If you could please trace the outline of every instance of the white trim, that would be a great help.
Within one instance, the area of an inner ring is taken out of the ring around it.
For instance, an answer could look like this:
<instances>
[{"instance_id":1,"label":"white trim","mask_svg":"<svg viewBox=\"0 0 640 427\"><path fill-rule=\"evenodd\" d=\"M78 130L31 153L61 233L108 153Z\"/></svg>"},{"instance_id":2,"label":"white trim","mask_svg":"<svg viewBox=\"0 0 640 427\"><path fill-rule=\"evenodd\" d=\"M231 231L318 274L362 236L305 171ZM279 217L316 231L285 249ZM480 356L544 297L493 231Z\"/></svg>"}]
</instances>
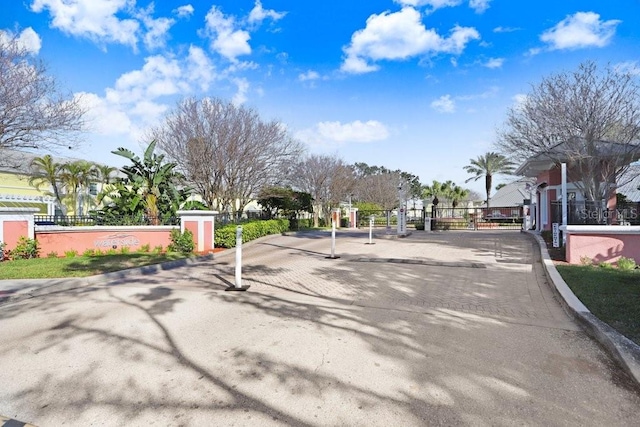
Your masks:
<instances>
[{"instance_id":1,"label":"white trim","mask_svg":"<svg viewBox=\"0 0 640 427\"><path fill-rule=\"evenodd\" d=\"M636 234L640 235L640 226L604 225L568 225L564 227L560 227L560 229L568 234L587 234L598 235L619 234L632 235Z\"/></svg>"}]
</instances>

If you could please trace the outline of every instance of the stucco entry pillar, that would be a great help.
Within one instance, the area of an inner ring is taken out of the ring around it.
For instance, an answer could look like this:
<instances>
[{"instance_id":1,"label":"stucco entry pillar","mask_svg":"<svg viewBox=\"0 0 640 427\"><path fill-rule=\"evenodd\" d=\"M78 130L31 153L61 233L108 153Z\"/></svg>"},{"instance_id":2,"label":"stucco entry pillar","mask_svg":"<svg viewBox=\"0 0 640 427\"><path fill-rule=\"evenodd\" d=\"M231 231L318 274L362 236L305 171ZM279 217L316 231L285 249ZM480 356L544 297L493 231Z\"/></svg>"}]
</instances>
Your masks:
<instances>
[{"instance_id":1,"label":"stucco entry pillar","mask_svg":"<svg viewBox=\"0 0 640 427\"><path fill-rule=\"evenodd\" d=\"M8 208L4 207L0 209L0 241L6 244L8 249L14 248L20 237L26 237L30 239L35 239L35 230L34 215L40 210L33 208Z\"/></svg>"},{"instance_id":2,"label":"stucco entry pillar","mask_svg":"<svg viewBox=\"0 0 640 427\"><path fill-rule=\"evenodd\" d=\"M196 251L201 253L213 251L214 247L215 217L218 213L217 211L190 210L188 211L178 211L177 214L181 219L180 224L181 232L188 230L193 233L195 246Z\"/></svg>"}]
</instances>

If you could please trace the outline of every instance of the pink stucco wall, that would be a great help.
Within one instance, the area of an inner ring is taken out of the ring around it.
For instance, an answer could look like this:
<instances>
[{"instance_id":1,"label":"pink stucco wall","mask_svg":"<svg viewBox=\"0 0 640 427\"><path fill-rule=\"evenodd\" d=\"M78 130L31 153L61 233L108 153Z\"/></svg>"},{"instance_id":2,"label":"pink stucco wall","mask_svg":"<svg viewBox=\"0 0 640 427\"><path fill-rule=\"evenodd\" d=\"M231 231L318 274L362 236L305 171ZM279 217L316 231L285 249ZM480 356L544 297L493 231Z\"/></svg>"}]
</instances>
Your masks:
<instances>
[{"instance_id":1,"label":"pink stucco wall","mask_svg":"<svg viewBox=\"0 0 640 427\"><path fill-rule=\"evenodd\" d=\"M152 227L148 226L128 229L120 228L78 227L67 230L36 230L36 239L40 247L40 256L46 256L50 253L54 252L63 257L65 252L74 250L81 254L88 249L98 249L102 251L113 249L120 251L122 247L128 247L130 251L138 250L143 245L148 244L152 250L155 246L162 246L164 250L171 243L170 236L171 227Z\"/></svg>"},{"instance_id":2,"label":"pink stucco wall","mask_svg":"<svg viewBox=\"0 0 640 427\"><path fill-rule=\"evenodd\" d=\"M3 229L3 240L6 245L6 249L11 249L15 248L16 244L21 236L28 237L28 220L14 220L12 221L6 221L2 223Z\"/></svg>"},{"instance_id":3,"label":"pink stucco wall","mask_svg":"<svg viewBox=\"0 0 640 427\"><path fill-rule=\"evenodd\" d=\"M640 263L640 234L577 234L571 233L567 235L566 256L566 261L572 264L581 264L581 257L589 257L594 263L609 262L615 262L622 256L633 259Z\"/></svg>"},{"instance_id":4,"label":"pink stucco wall","mask_svg":"<svg viewBox=\"0 0 640 427\"><path fill-rule=\"evenodd\" d=\"M213 233L214 222L212 221L206 221L208 222L204 222L204 244L205 248L214 248Z\"/></svg>"}]
</instances>

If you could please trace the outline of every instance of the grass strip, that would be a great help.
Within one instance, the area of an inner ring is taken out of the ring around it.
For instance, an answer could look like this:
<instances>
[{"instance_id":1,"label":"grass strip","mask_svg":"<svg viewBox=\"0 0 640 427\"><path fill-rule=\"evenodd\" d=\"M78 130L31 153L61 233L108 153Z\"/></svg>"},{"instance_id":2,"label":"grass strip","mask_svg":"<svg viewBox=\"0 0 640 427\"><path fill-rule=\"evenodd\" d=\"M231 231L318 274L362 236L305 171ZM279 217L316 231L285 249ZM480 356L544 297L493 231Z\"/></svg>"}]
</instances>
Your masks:
<instances>
[{"instance_id":1,"label":"grass strip","mask_svg":"<svg viewBox=\"0 0 640 427\"><path fill-rule=\"evenodd\" d=\"M565 265L557 265L556 268L572 291L594 315L614 328L631 340L640 345L640 269L626 271L615 269L607 269L591 266Z\"/></svg>"},{"instance_id":2,"label":"grass strip","mask_svg":"<svg viewBox=\"0 0 640 427\"><path fill-rule=\"evenodd\" d=\"M136 253L89 256L80 256L65 258L41 258L6 261L0 262L0 280L15 279L32 279L78 277L84 277L132 268L146 266L184 258L186 256L179 253L170 252L161 254L149 253Z\"/></svg>"}]
</instances>

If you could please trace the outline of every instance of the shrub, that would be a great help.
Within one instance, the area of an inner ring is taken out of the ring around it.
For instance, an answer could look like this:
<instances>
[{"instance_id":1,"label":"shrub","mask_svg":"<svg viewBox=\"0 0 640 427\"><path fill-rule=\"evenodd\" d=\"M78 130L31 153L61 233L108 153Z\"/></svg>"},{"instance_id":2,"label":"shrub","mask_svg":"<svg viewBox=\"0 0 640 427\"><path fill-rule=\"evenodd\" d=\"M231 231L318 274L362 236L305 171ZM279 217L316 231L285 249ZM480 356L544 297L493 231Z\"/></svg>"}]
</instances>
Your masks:
<instances>
[{"instance_id":1,"label":"shrub","mask_svg":"<svg viewBox=\"0 0 640 427\"><path fill-rule=\"evenodd\" d=\"M106 251L106 255L117 255L118 253L116 249L111 248Z\"/></svg>"},{"instance_id":2,"label":"shrub","mask_svg":"<svg viewBox=\"0 0 640 427\"><path fill-rule=\"evenodd\" d=\"M94 249L86 249L83 253L82 255L86 257L94 256L95 254L95 253Z\"/></svg>"},{"instance_id":3,"label":"shrub","mask_svg":"<svg viewBox=\"0 0 640 427\"><path fill-rule=\"evenodd\" d=\"M146 245L141 245L139 249L137 250L140 252L146 252L146 253L150 252L151 248L150 249L150 244L144 244Z\"/></svg>"},{"instance_id":4,"label":"shrub","mask_svg":"<svg viewBox=\"0 0 640 427\"><path fill-rule=\"evenodd\" d=\"M158 245L153 248L153 253L155 254L159 254L163 252L163 247L162 245Z\"/></svg>"},{"instance_id":5,"label":"shrub","mask_svg":"<svg viewBox=\"0 0 640 427\"><path fill-rule=\"evenodd\" d=\"M130 253L130 247L126 246L122 246L120 249L120 253L122 254L126 254Z\"/></svg>"},{"instance_id":6,"label":"shrub","mask_svg":"<svg viewBox=\"0 0 640 427\"><path fill-rule=\"evenodd\" d=\"M593 261L592 261L591 257L584 255L580 257L580 264L585 266L589 266L593 265Z\"/></svg>"},{"instance_id":7,"label":"shrub","mask_svg":"<svg viewBox=\"0 0 640 427\"><path fill-rule=\"evenodd\" d=\"M78 254L79 253L75 250L69 250L64 252L66 258L73 258L77 256Z\"/></svg>"},{"instance_id":8,"label":"shrub","mask_svg":"<svg viewBox=\"0 0 640 427\"><path fill-rule=\"evenodd\" d=\"M603 269L613 269L613 265L611 263L605 262L603 262L599 264L599 267Z\"/></svg>"},{"instance_id":9,"label":"shrub","mask_svg":"<svg viewBox=\"0 0 640 427\"><path fill-rule=\"evenodd\" d=\"M243 224L242 237L243 242L251 241L264 236L282 233L289 230L289 220L285 219L273 219L275 220L257 221ZM215 233L215 247L231 248L236 246L236 225L231 224L223 227L216 228Z\"/></svg>"},{"instance_id":10,"label":"shrub","mask_svg":"<svg viewBox=\"0 0 640 427\"><path fill-rule=\"evenodd\" d=\"M417 230L425 230L425 223L421 222L414 223L416 231Z\"/></svg>"},{"instance_id":11,"label":"shrub","mask_svg":"<svg viewBox=\"0 0 640 427\"><path fill-rule=\"evenodd\" d=\"M5 243L0 241L0 261L2 261L4 260L6 255L6 250L5 252L6 245Z\"/></svg>"},{"instance_id":12,"label":"shrub","mask_svg":"<svg viewBox=\"0 0 640 427\"><path fill-rule=\"evenodd\" d=\"M185 255L193 253L195 246L193 234L190 230L186 230L183 232L177 229L173 229L170 234L171 242L168 247L167 250L171 252L178 252Z\"/></svg>"},{"instance_id":13,"label":"shrub","mask_svg":"<svg viewBox=\"0 0 640 427\"><path fill-rule=\"evenodd\" d=\"M47 253L47 258L56 258L58 257L58 253L54 251Z\"/></svg>"},{"instance_id":14,"label":"shrub","mask_svg":"<svg viewBox=\"0 0 640 427\"><path fill-rule=\"evenodd\" d=\"M624 271L633 270L636 268L636 262L633 258L620 257L617 262L617 265L620 270L626 270Z\"/></svg>"},{"instance_id":15,"label":"shrub","mask_svg":"<svg viewBox=\"0 0 640 427\"><path fill-rule=\"evenodd\" d=\"M30 239L24 236L21 236L18 241L15 248L11 252L11 259L26 259L37 258L39 254L39 249L37 241L33 239Z\"/></svg>"}]
</instances>

